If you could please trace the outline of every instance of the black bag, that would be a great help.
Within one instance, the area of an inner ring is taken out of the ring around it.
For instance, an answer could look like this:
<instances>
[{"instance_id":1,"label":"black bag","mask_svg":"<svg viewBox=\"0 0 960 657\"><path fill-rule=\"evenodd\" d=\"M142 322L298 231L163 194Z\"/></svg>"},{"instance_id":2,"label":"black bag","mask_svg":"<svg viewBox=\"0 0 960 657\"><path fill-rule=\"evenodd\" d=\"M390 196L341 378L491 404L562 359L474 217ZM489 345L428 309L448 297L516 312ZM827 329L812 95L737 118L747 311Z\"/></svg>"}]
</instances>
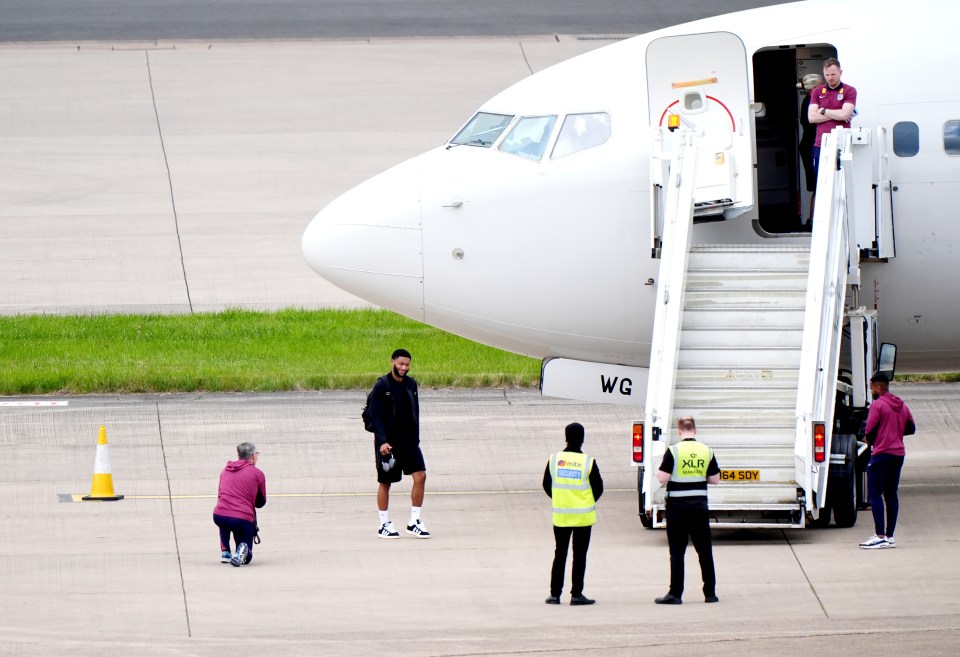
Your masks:
<instances>
[{"instance_id":1,"label":"black bag","mask_svg":"<svg viewBox=\"0 0 960 657\"><path fill-rule=\"evenodd\" d=\"M374 420L371 410L371 399L376 383L375 383L373 388L368 393L365 403L361 411L361 418L364 424L364 429L369 432L373 433L375 429L373 424ZM385 377L381 377L377 380L378 382ZM385 394L389 395L389 391Z\"/></svg>"},{"instance_id":2,"label":"black bag","mask_svg":"<svg viewBox=\"0 0 960 657\"><path fill-rule=\"evenodd\" d=\"M365 404L362 408L361 415L364 425L364 429L369 432L374 432L373 418L370 406L371 398L373 391L371 390L367 395Z\"/></svg>"}]
</instances>

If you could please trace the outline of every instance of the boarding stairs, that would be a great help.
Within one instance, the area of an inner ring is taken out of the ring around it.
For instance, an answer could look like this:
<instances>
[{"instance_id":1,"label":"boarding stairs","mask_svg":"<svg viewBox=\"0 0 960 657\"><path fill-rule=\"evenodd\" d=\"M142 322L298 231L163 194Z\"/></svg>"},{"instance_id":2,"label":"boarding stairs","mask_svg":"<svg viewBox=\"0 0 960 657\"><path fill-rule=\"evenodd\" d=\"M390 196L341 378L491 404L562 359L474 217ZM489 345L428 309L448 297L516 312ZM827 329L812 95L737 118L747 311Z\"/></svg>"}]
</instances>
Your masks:
<instances>
[{"instance_id":1,"label":"boarding stairs","mask_svg":"<svg viewBox=\"0 0 960 657\"><path fill-rule=\"evenodd\" d=\"M805 295L810 260L807 246L695 245L690 250L673 393L673 417L696 417L699 432L714 450L725 474L734 477L709 491L712 509L733 511L748 503L752 511L777 511L784 505L797 509L797 492L794 456L795 413L804 321Z\"/></svg>"},{"instance_id":2,"label":"boarding stairs","mask_svg":"<svg viewBox=\"0 0 960 657\"><path fill-rule=\"evenodd\" d=\"M645 428L662 446L651 452L648 466L656 470L663 451L677 441L675 419L689 415L696 419L699 437L714 450L724 478L709 490L712 527L802 527L813 509L812 491L822 495L828 464L813 464L810 422L819 418L832 423L839 344L844 315L844 297L850 253L848 243L842 172L837 171L835 149L831 166L817 196L823 196L809 244L777 245L774 240L748 244L691 244L697 148L694 136L677 137L665 193L662 256L650 367ZM662 525L665 487L658 489L650 476L648 504L654 526Z\"/></svg>"}]
</instances>

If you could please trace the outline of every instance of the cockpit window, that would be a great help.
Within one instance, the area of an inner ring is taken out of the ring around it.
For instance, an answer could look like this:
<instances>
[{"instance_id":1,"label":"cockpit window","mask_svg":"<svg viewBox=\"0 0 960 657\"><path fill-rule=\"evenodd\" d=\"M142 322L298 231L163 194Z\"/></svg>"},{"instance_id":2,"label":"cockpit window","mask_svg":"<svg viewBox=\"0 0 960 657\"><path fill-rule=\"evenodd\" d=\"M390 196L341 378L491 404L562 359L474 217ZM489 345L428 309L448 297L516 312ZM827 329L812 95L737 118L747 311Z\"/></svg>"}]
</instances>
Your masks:
<instances>
[{"instance_id":1,"label":"cockpit window","mask_svg":"<svg viewBox=\"0 0 960 657\"><path fill-rule=\"evenodd\" d=\"M487 148L491 147L512 120L514 116L479 112L467 124L450 142L452 144L473 146Z\"/></svg>"},{"instance_id":2,"label":"cockpit window","mask_svg":"<svg viewBox=\"0 0 960 657\"><path fill-rule=\"evenodd\" d=\"M499 146L500 151L517 155L532 160L539 161L543 155L552 132L557 116L539 116L537 117L521 117Z\"/></svg>"},{"instance_id":3,"label":"cockpit window","mask_svg":"<svg viewBox=\"0 0 960 657\"><path fill-rule=\"evenodd\" d=\"M609 114L603 112L595 113L572 114L565 117L558 137L550 158L555 159L603 144L609 139L611 130Z\"/></svg>"}]
</instances>

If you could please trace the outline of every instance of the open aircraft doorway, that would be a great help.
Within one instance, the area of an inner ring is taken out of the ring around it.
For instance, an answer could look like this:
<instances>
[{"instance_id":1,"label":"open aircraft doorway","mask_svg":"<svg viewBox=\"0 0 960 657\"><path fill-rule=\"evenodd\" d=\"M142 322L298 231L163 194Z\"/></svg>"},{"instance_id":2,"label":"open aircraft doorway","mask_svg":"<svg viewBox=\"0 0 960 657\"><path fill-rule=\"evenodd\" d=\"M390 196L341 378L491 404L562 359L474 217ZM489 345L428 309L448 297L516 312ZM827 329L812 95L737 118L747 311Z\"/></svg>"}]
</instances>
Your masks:
<instances>
[{"instance_id":1,"label":"open aircraft doorway","mask_svg":"<svg viewBox=\"0 0 960 657\"><path fill-rule=\"evenodd\" d=\"M761 108L755 115L757 188L757 207L759 224L763 231L771 235L809 233L813 224L807 219L811 216L811 198L802 161L809 153L801 152L800 144L802 136L801 108L807 91L802 88L802 79L809 73L822 73L822 63L825 59L837 56L836 48L828 44L777 47L760 50L753 55L754 85L754 100Z\"/></svg>"}]
</instances>

